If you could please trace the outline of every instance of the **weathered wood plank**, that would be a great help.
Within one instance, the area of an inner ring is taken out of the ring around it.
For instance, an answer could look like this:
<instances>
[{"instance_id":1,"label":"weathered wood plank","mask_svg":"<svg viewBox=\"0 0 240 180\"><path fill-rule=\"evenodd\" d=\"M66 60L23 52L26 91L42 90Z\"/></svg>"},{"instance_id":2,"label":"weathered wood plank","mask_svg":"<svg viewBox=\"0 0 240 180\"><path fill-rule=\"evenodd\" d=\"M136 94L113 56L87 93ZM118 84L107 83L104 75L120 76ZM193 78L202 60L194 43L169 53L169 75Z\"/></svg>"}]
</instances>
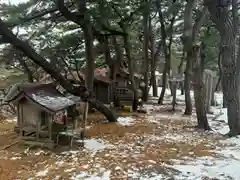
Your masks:
<instances>
[{"instance_id":1,"label":"weathered wood plank","mask_svg":"<svg viewBox=\"0 0 240 180\"><path fill-rule=\"evenodd\" d=\"M52 128L53 116L49 116L48 119L48 126L49 136L49 140L53 139L52 138Z\"/></svg>"},{"instance_id":2,"label":"weathered wood plank","mask_svg":"<svg viewBox=\"0 0 240 180\"><path fill-rule=\"evenodd\" d=\"M41 138L39 139L35 137L27 136L23 136L25 137L21 137L21 140L28 141L42 142L45 143L54 143L54 141L52 140L50 140L46 138Z\"/></svg>"},{"instance_id":3,"label":"weathered wood plank","mask_svg":"<svg viewBox=\"0 0 240 180\"><path fill-rule=\"evenodd\" d=\"M56 146L56 144L54 143L46 142L32 141L22 140L21 142L26 145L33 146L41 147L45 147L50 149L54 149Z\"/></svg>"}]
</instances>

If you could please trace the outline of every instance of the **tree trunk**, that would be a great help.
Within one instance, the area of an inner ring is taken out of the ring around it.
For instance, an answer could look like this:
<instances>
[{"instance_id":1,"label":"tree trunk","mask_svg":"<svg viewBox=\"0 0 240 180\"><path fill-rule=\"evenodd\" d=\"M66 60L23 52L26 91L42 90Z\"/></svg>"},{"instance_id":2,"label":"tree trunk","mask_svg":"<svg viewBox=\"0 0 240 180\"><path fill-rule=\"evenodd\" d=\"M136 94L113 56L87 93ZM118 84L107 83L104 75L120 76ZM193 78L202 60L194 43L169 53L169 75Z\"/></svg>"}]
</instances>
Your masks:
<instances>
[{"instance_id":1,"label":"tree trunk","mask_svg":"<svg viewBox=\"0 0 240 180\"><path fill-rule=\"evenodd\" d=\"M104 46L104 55L106 64L110 67L111 67L113 63L112 62L110 54L109 41L108 37L106 35L104 38L103 48ZM110 74L112 74L111 72Z\"/></svg>"},{"instance_id":2,"label":"tree trunk","mask_svg":"<svg viewBox=\"0 0 240 180\"><path fill-rule=\"evenodd\" d=\"M108 75L111 79L112 80L111 89L111 100L113 103L114 107L118 107L120 106L120 102L119 104L117 100L118 99L116 93L117 95L116 86L116 80L117 66L117 62L116 64L117 60L112 58L111 58L109 45L109 41L107 36L105 36L104 41L104 54L106 63L108 66L110 70L109 75ZM113 41L115 40L116 42L116 38L115 36ZM114 42L112 43L117 43L115 42Z\"/></svg>"},{"instance_id":3,"label":"tree trunk","mask_svg":"<svg viewBox=\"0 0 240 180\"><path fill-rule=\"evenodd\" d=\"M130 73L129 77L131 84L131 86L134 96L132 104L132 107L133 111L136 111L138 107L138 94L136 85L134 75L134 70L132 57L131 52L131 45L129 41L129 37L128 33L125 34L128 34L124 36L124 47L125 49L128 62L128 66L129 72ZM125 32L127 32L125 28L124 31Z\"/></svg>"},{"instance_id":4,"label":"tree trunk","mask_svg":"<svg viewBox=\"0 0 240 180\"><path fill-rule=\"evenodd\" d=\"M152 91L152 93L154 97L157 97L158 95L158 89L156 79L156 73L155 75L156 67L155 50L155 43L154 39L152 26L151 22L152 22L151 16L149 16L149 36L150 34L149 39L150 44L151 58L151 83L150 81L152 88L153 93Z\"/></svg>"},{"instance_id":5,"label":"tree trunk","mask_svg":"<svg viewBox=\"0 0 240 180\"><path fill-rule=\"evenodd\" d=\"M183 47L183 51L181 61L178 67L178 73L179 75L183 73L183 69L182 71L183 67L183 66L185 58L185 52ZM184 82L181 82L179 83L181 91L181 95L184 95Z\"/></svg>"},{"instance_id":6,"label":"tree trunk","mask_svg":"<svg viewBox=\"0 0 240 180\"><path fill-rule=\"evenodd\" d=\"M192 105L190 93L191 87L190 82L191 78L192 64L193 59L192 54L192 50L196 40L196 38L202 22L206 14L206 8L203 8L202 12L197 15L194 25L192 24L193 20L193 11L195 0L188 0L186 6L185 5L184 18L184 30L182 40L184 48L184 50L187 54L186 60L187 60L186 64L185 75L184 85L185 93L185 103L186 107L185 112L186 115L191 115L192 113Z\"/></svg>"},{"instance_id":7,"label":"tree trunk","mask_svg":"<svg viewBox=\"0 0 240 180\"><path fill-rule=\"evenodd\" d=\"M168 52L168 49L166 41L167 39L166 29L164 21L164 17L163 16L161 3L160 1L156 1L156 6L158 10L160 25L161 23L161 31L163 47L164 50L165 64L162 79L162 88L160 96L158 102L159 105L163 104L164 97L166 89L167 83L167 72L169 72L170 68L170 56L168 55L172 52Z\"/></svg>"},{"instance_id":8,"label":"tree trunk","mask_svg":"<svg viewBox=\"0 0 240 180\"><path fill-rule=\"evenodd\" d=\"M85 0L82 1L77 3L78 8L81 13L84 17L83 21L81 23L81 27L83 31L84 35L85 45L86 63L86 69L85 73L86 77L85 81L87 89L90 93L90 97L91 96L93 95L93 91L94 75L95 63L93 47L93 42L94 40L92 28L90 20L90 18L87 13L86 2Z\"/></svg>"},{"instance_id":9,"label":"tree trunk","mask_svg":"<svg viewBox=\"0 0 240 180\"><path fill-rule=\"evenodd\" d=\"M215 106L215 101L216 103L215 98L215 92L213 88L212 89L211 94L212 92L211 99L211 106Z\"/></svg>"},{"instance_id":10,"label":"tree trunk","mask_svg":"<svg viewBox=\"0 0 240 180\"><path fill-rule=\"evenodd\" d=\"M192 56L192 52L188 52L187 55L187 62L185 72L184 86L185 94L185 104L186 108L185 109L185 113L183 114L187 115L191 115L192 113L192 104L190 92L191 88L191 70L193 57Z\"/></svg>"},{"instance_id":11,"label":"tree trunk","mask_svg":"<svg viewBox=\"0 0 240 180\"><path fill-rule=\"evenodd\" d=\"M177 13L179 12L177 11L175 11L172 15L174 16L171 18L169 30L170 31L169 34L170 34L168 46L166 41L167 39L167 30L165 26L164 19L162 11L161 2L159 1L157 1L156 5L158 10L160 25L161 23L161 32L163 45L164 51L165 61L165 65L163 75L163 85L162 89L158 102L158 104L163 104L163 101L167 85L167 72L170 77L171 73L170 75L171 63L171 51L173 27ZM177 1L175 0L173 0L172 3L173 4ZM171 94L172 96L172 92L171 90Z\"/></svg>"},{"instance_id":12,"label":"tree trunk","mask_svg":"<svg viewBox=\"0 0 240 180\"><path fill-rule=\"evenodd\" d=\"M114 65L113 64L114 69L114 73L112 79L113 77L113 82L114 82L112 90L113 94L112 92L114 102L114 106L117 107L121 106L120 105L120 102L118 94L116 92L116 73L119 71L121 62L123 62L123 59L121 49L117 41L116 35L112 37L114 49L116 54L116 59L113 61Z\"/></svg>"},{"instance_id":13,"label":"tree trunk","mask_svg":"<svg viewBox=\"0 0 240 180\"><path fill-rule=\"evenodd\" d=\"M32 72L27 65L23 59L21 57L21 61L19 58L19 62L24 69L24 71L27 75L29 84L30 83L33 83L34 81L33 73Z\"/></svg>"},{"instance_id":14,"label":"tree trunk","mask_svg":"<svg viewBox=\"0 0 240 180\"><path fill-rule=\"evenodd\" d=\"M235 23L231 17L229 11L229 7L230 5L227 0L223 0L221 1L217 0L213 0L210 2L207 0L204 1L211 15L211 19L216 25L221 37L221 53L222 79L222 83L223 93L226 99L227 104L228 118L228 124L230 129L229 136L235 136L240 134L240 110L239 83L239 61L240 59L236 59L235 54L236 35L234 27Z\"/></svg>"},{"instance_id":15,"label":"tree trunk","mask_svg":"<svg viewBox=\"0 0 240 180\"><path fill-rule=\"evenodd\" d=\"M203 78L203 61L200 57L200 47L196 46L194 47L193 48L193 53L192 51L194 61L193 64L193 75L192 79L194 91L194 96L196 112L197 116L198 128L206 130L210 130L210 129L207 118L207 113L205 103L206 96L205 95L205 86L202 80Z\"/></svg>"},{"instance_id":16,"label":"tree trunk","mask_svg":"<svg viewBox=\"0 0 240 180\"><path fill-rule=\"evenodd\" d=\"M143 89L143 101L147 102L148 100L148 93L149 71L149 59L148 55L149 55L148 51L149 47L149 9L147 8L145 8L143 15L143 19L144 35L144 40L143 44L144 54L144 77L145 87ZM148 1L149 0L145 0L146 4Z\"/></svg>"},{"instance_id":17,"label":"tree trunk","mask_svg":"<svg viewBox=\"0 0 240 180\"><path fill-rule=\"evenodd\" d=\"M158 102L158 104L162 105L163 103L165 93L167 86L167 74L169 67L169 60L167 60L168 58L167 56L166 61L163 73L162 80L162 88L160 96Z\"/></svg>"},{"instance_id":18,"label":"tree trunk","mask_svg":"<svg viewBox=\"0 0 240 180\"><path fill-rule=\"evenodd\" d=\"M183 41L184 52L186 52L186 66L184 74L185 74L184 84L185 96L185 115L191 115L192 113L192 105L190 93L191 86L190 85L191 78L192 58L192 47L193 43L192 36L193 28L192 24L193 18L193 7L195 0L188 0L186 6L185 5L184 16L184 29L182 41Z\"/></svg>"}]
</instances>

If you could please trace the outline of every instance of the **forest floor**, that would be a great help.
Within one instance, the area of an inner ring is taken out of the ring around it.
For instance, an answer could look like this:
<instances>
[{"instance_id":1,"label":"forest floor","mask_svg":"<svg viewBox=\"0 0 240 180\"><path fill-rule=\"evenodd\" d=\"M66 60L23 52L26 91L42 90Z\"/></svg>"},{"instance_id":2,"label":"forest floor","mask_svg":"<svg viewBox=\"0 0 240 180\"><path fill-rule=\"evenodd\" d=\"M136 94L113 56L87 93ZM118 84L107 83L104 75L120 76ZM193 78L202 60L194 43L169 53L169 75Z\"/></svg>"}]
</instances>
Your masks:
<instances>
[{"instance_id":1,"label":"forest floor","mask_svg":"<svg viewBox=\"0 0 240 180\"><path fill-rule=\"evenodd\" d=\"M62 146L53 151L43 149L26 147L18 143L18 135L13 132L14 120L2 120L0 123L0 180L31 179L69 179L76 180L85 179L94 180L101 179L105 180L110 179L154 179L158 180L165 179L187 180L200 179L209 179L213 178L226 180L231 179L240 179L239 171L240 165L240 142L239 138L226 139L222 134L228 132L228 127L226 121L226 110L213 107L213 114L209 115L209 122L213 130L209 132L198 131L194 129L184 127L197 124L195 115L188 117L183 115L184 106L179 103L176 113L169 112L170 106L147 106L151 112L147 114L139 114L121 113L117 123L109 123L98 120L103 118L101 114L96 113L89 116L84 149L76 143L73 149ZM14 144L10 148L2 149L10 144ZM216 117L222 111L223 115Z\"/></svg>"}]
</instances>

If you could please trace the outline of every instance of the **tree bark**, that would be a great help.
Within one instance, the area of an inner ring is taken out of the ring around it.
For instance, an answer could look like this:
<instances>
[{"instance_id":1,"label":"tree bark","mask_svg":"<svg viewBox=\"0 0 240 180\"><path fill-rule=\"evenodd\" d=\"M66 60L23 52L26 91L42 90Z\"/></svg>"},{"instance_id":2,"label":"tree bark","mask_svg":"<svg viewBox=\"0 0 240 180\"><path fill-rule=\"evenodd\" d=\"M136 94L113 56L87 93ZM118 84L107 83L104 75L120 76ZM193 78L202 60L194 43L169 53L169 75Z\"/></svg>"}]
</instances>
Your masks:
<instances>
[{"instance_id":1,"label":"tree bark","mask_svg":"<svg viewBox=\"0 0 240 180\"><path fill-rule=\"evenodd\" d=\"M93 91L94 75L95 63L93 47L93 42L94 40L92 28L90 18L87 11L86 4L86 0L82 0L82 1L77 3L77 6L79 11L84 18L82 20L80 24L84 34L85 45L86 63L86 69L85 73L86 77L85 81L87 89L90 93L90 97L91 96L93 95Z\"/></svg>"},{"instance_id":2,"label":"tree bark","mask_svg":"<svg viewBox=\"0 0 240 180\"><path fill-rule=\"evenodd\" d=\"M195 1L196 0L188 0L186 6L185 5L184 18L184 30L182 39L184 48L184 50L187 54L186 60L187 60L186 64L185 75L184 85L185 93L185 105L186 103L185 114L187 115L191 115L192 113L192 105L190 93L191 85L190 85L192 66L192 62L193 58L192 49L195 43L197 35L201 25L206 13L206 9L205 7L196 19L194 25L192 24L193 20L193 9Z\"/></svg>"},{"instance_id":3,"label":"tree bark","mask_svg":"<svg viewBox=\"0 0 240 180\"><path fill-rule=\"evenodd\" d=\"M183 73L183 70L182 70L185 58L185 52L183 47L183 51L181 61L178 67L178 73L179 75ZM184 95L184 82L180 82L181 95Z\"/></svg>"},{"instance_id":4,"label":"tree bark","mask_svg":"<svg viewBox=\"0 0 240 180\"><path fill-rule=\"evenodd\" d=\"M144 51L144 77L145 87L143 89L143 101L147 102L148 100L148 94L149 70L149 55L148 51L149 47L149 9L148 7L144 9L143 15L143 19L144 35L143 47ZM148 0L145 0L146 4L148 3Z\"/></svg>"},{"instance_id":5,"label":"tree bark","mask_svg":"<svg viewBox=\"0 0 240 180\"><path fill-rule=\"evenodd\" d=\"M207 118L207 112L205 104L205 98L206 100L205 91L205 86L202 80L203 79L203 75L204 67L203 69L204 61L201 57L200 59L200 48L199 46L195 46L192 51L193 57L193 66L192 70L193 70L192 82L194 90L194 96L196 112L197 116L198 128L206 130L210 130L210 129Z\"/></svg>"},{"instance_id":6,"label":"tree bark","mask_svg":"<svg viewBox=\"0 0 240 180\"><path fill-rule=\"evenodd\" d=\"M110 67L110 71L112 68L111 67L113 66L113 62L111 58L109 44L109 39L106 35L104 38L103 44L104 50L104 55L106 64ZM113 72L110 72L110 76L112 73Z\"/></svg>"},{"instance_id":7,"label":"tree bark","mask_svg":"<svg viewBox=\"0 0 240 180\"><path fill-rule=\"evenodd\" d=\"M165 59L165 63L163 72L162 81L162 88L160 96L158 102L159 105L163 104L164 97L167 85L167 72L171 71L170 70L170 53L172 52L168 52L168 49L166 41L167 39L166 29L164 21L164 19L162 11L161 2L157 0L156 5L158 9L159 19L161 26L162 43L163 45Z\"/></svg>"},{"instance_id":8,"label":"tree bark","mask_svg":"<svg viewBox=\"0 0 240 180\"><path fill-rule=\"evenodd\" d=\"M22 56L21 58L20 56L19 61L20 65L23 67L24 71L27 75L28 79L29 84L30 83L34 82L34 79L33 74L29 67L27 65Z\"/></svg>"},{"instance_id":9,"label":"tree bark","mask_svg":"<svg viewBox=\"0 0 240 180\"><path fill-rule=\"evenodd\" d=\"M113 94L114 105L115 107L119 107L120 105L120 100L118 94L116 92L116 73L119 72L120 68L120 64L122 64L123 60L121 48L117 41L116 35L112 37L114 49L116 54L116 59L113 61L114 65L113 64L114 70L114 74L112 74L113 77L112 78L114 83L113 85L112 96Z\"/></svg>"},{"instance_id":10,"label":"tree bark","mask_svg":"<svg viewBox=\"0 0 240 180\"><path fill-rule=\"evenodd\" d=\"M125 49L128 62L129 75L130 83L131 81L131 86L134 96L132 106L133 111L136 111L138 107L138 94L136 85L134 75L134 70L132 57L131 52L131 46L129 40L129 36L127 31L124 27L124 31L127 35L124 36L124 47Z\"/></svg>"},{"instance_id":11,"label":"tree bark","mask_svg":"<svg viewBox=\"0 0 240 180\"><path fill-rule=\"evenodd\" d=\"M192 69L191 69L193 57L192 56L192 52L187 52L186 64L185 75L184 83L185 99L185 113L183 114L187 115L191 115L192 113L192 104L190 92L191 88L191 73Z\"/></svg>"},{"instance_id":12,"label":"tree bark","mask_svg":"<svg viewBox=\"0 0 240 180\"><path fill-rule=\"evenodd\" d=\"M151 57L151 81L152 91L153 91L152 93L154 97L157 97L158 95L158 89L156 79L156 75L155 73L156 69L156 65L155 50L155 46L152 26L151 21L152 23L151 17L149 17L149 32L150 36L149 39L150 43Z\"/></svg>"},{"instance_id":13,"label":"tree bark","mask_svg":"<svg viewBox=\"0 0 240 180\"><path fill-rule=\"evenodd\" d=\"M161 2L159 1L157 1L156 5L158 10L160 25L161 23L161 30L162 40L164 51L165 61L165 65L163 75L163 84L162 89L158 102L158 104L163 104L163 101L167 85L167 72L170 77L171 73L170 75L171 63L171 51L172 39L173 27L177 13L179 12L175 10L176 11L172 14L173 16L170 21L170 28L169 26L170 32L170 36L168 46L166 42L167 38L166 25L165 27L164 19L162 11ZM177 1L175 0L173 0L172 3L173 4Z\"/></svg>"},{"instance_id":14,"label":"tree bark","mask_svg":"<svg viewBox=\"0 0 240 180\"><path fill-rule=\"evenodd\" d=\"M233 19L230 17L229 10L229 5L230 7L229 1L225 0L220 1L216 0L208 1L210 0L204 0L205 4L210 12L212 21L215 23L221 37L221 51L222 57L221 55L222 75L222 83L223 93L226 99L227 103L228 119L228 123L230 130L228 134L230 136L235 136L240 134L240 111L239 82L239 59L235 57L235 52L236 36Z\"/></svg>"},{"instance_id":15,"label":"tree bark","mask_svg":"<svg viewBox=\"0 0 240 180\"><path fill-rule=\"evenodd\" d=\"M193 7L195 0L188 0L186 6L185 5L184 16L184 29L182 41L183 41L184 51L187 55L186 56L186 66L184 74L185 74L184 84L185 96L185 114L187 115L191 115L192 113L192 103L190 93L191 86L190 84L191 76L190 78L191 72L192 64L192 44L193 44L192 40L192 36L193 28L192 30L193 12Z\"/></svg>"}]
</instances>

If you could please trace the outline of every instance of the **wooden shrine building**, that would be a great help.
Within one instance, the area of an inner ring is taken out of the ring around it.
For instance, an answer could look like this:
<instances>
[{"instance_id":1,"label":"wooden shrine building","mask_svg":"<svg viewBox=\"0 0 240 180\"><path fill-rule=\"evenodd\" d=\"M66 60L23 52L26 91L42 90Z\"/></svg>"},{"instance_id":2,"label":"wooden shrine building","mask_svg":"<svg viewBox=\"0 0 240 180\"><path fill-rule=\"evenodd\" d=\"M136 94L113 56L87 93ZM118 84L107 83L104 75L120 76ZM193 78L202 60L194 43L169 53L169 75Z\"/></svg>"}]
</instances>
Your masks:
<instances>
[{"instance_id":1,"label":"wooden shrine building","mask_svg":"<svg viewBox=\"0 0 240 180\"><path fill-rule=\"evenodd\" d=\"M71 117L66 113L69 109L73 109L77 102L81 102L79 97L74 97L69 98L65 96L57 90L54 84L42 84L33 83L29 84L17 84L12 87L7 95L6 94L5 101L10 102L16 105L17 109L17 123L20 133L22 139L29 142L30 141L33 143L42 142L55 145L52 139L54 133L55 125L60 125L64 129L66 125L67 120L70 121L76 119L76 117ZM64 115L66 122L62 122Z\"/></svg>"}]
</instances>

